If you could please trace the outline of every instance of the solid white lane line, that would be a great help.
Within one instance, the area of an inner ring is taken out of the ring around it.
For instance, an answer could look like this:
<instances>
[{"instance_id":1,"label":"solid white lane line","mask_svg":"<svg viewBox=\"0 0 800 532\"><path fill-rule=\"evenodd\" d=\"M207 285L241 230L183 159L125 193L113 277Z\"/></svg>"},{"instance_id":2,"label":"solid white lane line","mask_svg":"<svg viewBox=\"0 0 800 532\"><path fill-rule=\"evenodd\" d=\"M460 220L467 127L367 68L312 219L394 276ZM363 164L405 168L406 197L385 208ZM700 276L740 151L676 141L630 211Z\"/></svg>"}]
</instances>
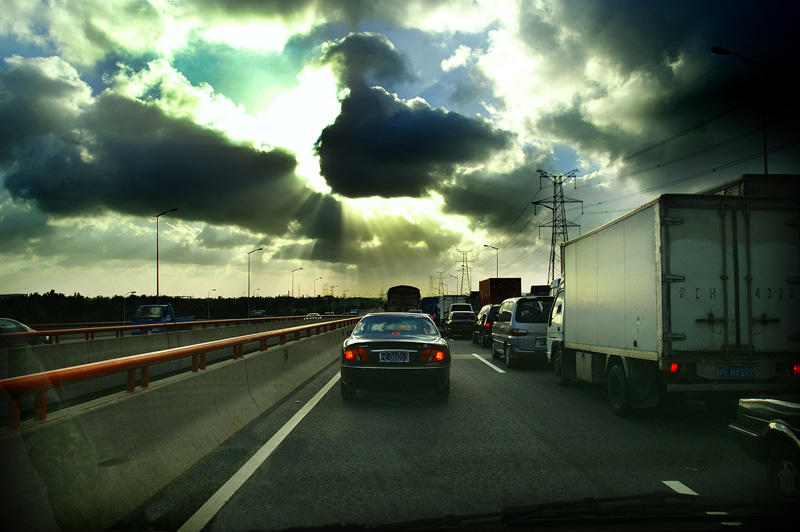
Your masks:
<instances>
[{"instance_id":1,"label":"solid white lane line","mask_svg":"<svg viewBox=\"0 0 800 532\"><path fill-rule=\"evenodd\" d=\"M505 373L505 371L499 368L478 354L472 353L472 356L483 362L496 371L500 373Z\"/></svg>"},{"instance_id":2,"label":"solid white lane line","mask_svg":"<svg viewBox=\"0 0 800 532\"><path fill-rule=\"evenodd\" d=\"M682 483L678 481L662 481L663 483L674 491L681 494L694 495L699 495L697 493Z\"/></svg>"},{"instance_id":3,"label":"solid white lane line","mask_svg":"<svg viewBox=\"0 0 800 532\"><path fill-rule=\"evenodd\" d=\"M341 377L339 372L306 404L267 442L261 447L241 469L237 472L180 528L178 532L199 532L219 511L224 505L260 466Z\"/></svg>"}]
</instances>

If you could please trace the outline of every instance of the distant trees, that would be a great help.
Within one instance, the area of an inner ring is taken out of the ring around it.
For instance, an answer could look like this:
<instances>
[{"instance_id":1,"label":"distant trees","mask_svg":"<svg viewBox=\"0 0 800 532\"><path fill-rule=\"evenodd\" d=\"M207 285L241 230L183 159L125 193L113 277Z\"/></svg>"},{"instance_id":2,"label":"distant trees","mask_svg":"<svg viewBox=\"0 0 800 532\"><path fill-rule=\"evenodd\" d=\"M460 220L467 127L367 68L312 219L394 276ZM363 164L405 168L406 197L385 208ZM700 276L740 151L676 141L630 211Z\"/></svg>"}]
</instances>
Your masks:
<instances>
[{"instance_id":1,"label":"distant trees","mask_svg":"<svg viewBox=\"0 0 800 532\"><path fill-rule=\"evenodd\" d=\"M67 295L51 291L46 293L0 295L0 317L12 318L29 325L73 323L122 323L124 314L125 321L129 321L138 305L155 303L155 296L134 294L127 297L117 296L109 297L105 296L87 297L80 294ZM211 319L235 318L248 317L248 302L246 297L230 298L192 298L162 296L159 301L171 304L179 316L193 316L198 320L204 320L210 312ZM380 304L379 298L337 298L327 296L323 297L295 297L293 305L295 315L303 315L312 312L324 313L330 311L340 314L353 308L371 309ZM292 301L289 296L274 297L255 297L250 300L250 309L265 310L268 316L287 316L291 314Z\"/></svg>"}]
</instances>

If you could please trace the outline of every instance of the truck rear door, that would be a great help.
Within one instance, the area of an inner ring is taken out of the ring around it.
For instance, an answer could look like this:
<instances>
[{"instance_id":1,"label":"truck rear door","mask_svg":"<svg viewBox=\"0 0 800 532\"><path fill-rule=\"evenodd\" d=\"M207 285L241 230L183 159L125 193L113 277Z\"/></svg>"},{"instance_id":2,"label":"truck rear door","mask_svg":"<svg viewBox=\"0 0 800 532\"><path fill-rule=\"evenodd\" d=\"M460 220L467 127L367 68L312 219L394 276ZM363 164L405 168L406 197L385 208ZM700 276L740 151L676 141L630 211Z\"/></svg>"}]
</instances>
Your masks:
<instances>
[{"instance_id":1,"label":"truck rear door","mask_svg":"<svg viewBox=\"0 0 800 532\"><path fill-rule=\"evenodd\" d=\"M749 197L699 196L665 196L661 210L662 256L662 278L664 282L666 323L664 333L669 351L709 352L722 354L728 358L749 358L753 355L797 351L797 327L800 322L800 287L797 283L800 275L800 233L797 210L791 203L773 199Z\"/></svg>"}]
</instances>

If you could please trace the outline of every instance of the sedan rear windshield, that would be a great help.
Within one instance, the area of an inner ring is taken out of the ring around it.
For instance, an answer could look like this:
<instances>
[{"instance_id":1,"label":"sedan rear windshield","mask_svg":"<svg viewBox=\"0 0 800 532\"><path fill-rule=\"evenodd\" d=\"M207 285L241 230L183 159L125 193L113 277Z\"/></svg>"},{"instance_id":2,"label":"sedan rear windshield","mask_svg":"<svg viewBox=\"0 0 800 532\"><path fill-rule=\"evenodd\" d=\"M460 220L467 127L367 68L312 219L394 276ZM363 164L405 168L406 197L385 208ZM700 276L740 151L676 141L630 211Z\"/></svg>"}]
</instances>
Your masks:
<instances>
[{"instance_id":1,"label":"sedan rear windshield","mask_svg":"<svg viewBox=\"0 0 800 532\"><path fill-rule=\"evenodd\" d=\"M450 321L475 321L476 317L473 312L466 312L461 311L457 312L452 312L450 316Z\"/></svg>"},{"instance_id":2,"label":"sedan rear windshield","mask_svg":"<svg viewBox=\"0 0 800 532\"><path fill-rule=\"evenodd\" d=\"M548 319L550 308L552 304L552 297L545 299L524 299L519 301L517 305L516 317L516 321L522 323L546 323Z\"/></svg>"},{"instance_id":3,"label":"sedan rear windshield","mask_svg":"<svg viewBox=\"0 0 800 532\"><path fill-rule=\"evenodd\" d=\"M409 334L438 335L438 330L434 324L430 319L411 317L373 316L375 317L366 317L361 320L354 329L353 334Z\"/></svg>"}]
</instances>

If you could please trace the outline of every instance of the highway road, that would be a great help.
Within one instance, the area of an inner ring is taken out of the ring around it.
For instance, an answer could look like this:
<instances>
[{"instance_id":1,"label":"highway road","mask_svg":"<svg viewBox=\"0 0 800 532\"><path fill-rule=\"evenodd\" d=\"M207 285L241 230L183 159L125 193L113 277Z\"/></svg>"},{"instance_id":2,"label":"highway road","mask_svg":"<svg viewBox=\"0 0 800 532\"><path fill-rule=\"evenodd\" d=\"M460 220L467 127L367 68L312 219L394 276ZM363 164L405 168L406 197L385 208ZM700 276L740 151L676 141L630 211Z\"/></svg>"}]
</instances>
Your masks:
<instances>
[{"instance_id":1,"label":"highway road","mask_svg":"<svg viewBox=\"0 0 800 532\"><path fill-rule=\"evenodd\" d=\"M674 491L748 501L768 499L764 468L745 457L727 432L726 420L719 419L701 403L689 401L652 411L639 411L626 420L611 414L603 389L582 385L559 388L548 367L506 368L503 362L492 360L488 350L466 340L451 340L453 356L450 401L439 405L430 394L360 393L356 401L345 403L339 396L337 363L329 367L265 415L247 427L112 529L216 531L283 528L346 522L379 523L496 511L506 506Z\"/></svg>"}]
</instances>

